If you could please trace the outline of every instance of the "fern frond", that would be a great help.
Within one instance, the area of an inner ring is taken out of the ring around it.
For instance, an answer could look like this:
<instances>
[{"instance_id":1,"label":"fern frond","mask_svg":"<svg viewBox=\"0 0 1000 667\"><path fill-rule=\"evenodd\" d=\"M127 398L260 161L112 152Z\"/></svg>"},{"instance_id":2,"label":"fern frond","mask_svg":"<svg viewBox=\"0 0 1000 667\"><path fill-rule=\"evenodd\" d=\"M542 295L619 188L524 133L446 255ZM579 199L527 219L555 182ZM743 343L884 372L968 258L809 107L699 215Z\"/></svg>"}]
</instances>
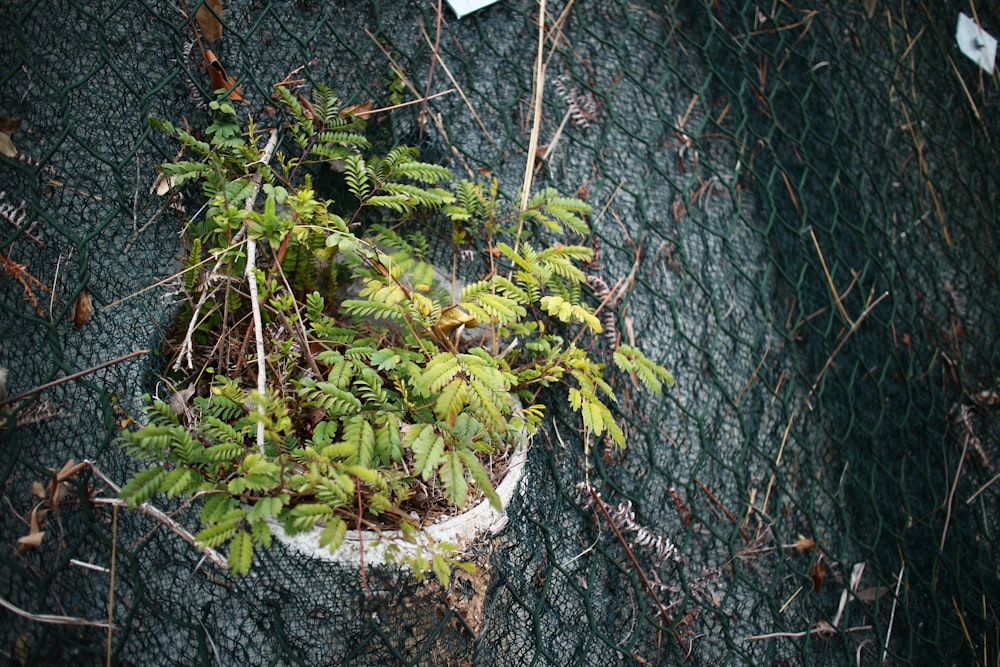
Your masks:
<instances>
[{"instance_id":1,"label":"fern frond","mask_svg":"<svg viewBox=\"0 0 1000 667\"><path fill-rule=\"evenodd\" d=\"M438 472L438 477L441 481L446 497L459 508L466 504L468 496L468 484L465 477L465 467L457 451L450 451L445 455Z\"/></svg>"},{"instance_id":2,"label":"fern frond","mask_svg":"<svg viewBox=\"0 0 1000 667\"><path fill-rule=\"evenodd\" d=\"M352 195L363 201L371 192L371 182L367 168L366 162L356 153L346 157L344 161L345 171L345 177L349 190Z\"/></svg>"},{"instance_id":3,"label":"fern frond","mask_svg":"<svg viewBox=\"0 0 1000 667\"><path fill-rule=\"evenodd\" d=\"M431 185L450 182L452 179L451 171L442 166L434 164L412 161L414 162L402 162L395 165L393 171L395 177L405 177L415 181Z\"/></svg>"},{"instance_id":4,"label":"fern frond","mask_svg":"<svg viewBox=\"0 0 1000 667\"><path fill-rule=\"evenodd\" d=\"M435 402L434 410L436 418L449 424L454 425L456 418L469 403L469 386L463 379L454 379L443 387Z\"/></svg>"},{"instance_id":5,"label":"fern frond","mask_svg":"<svg viewBox=\"0 0 1000 667\"><path fill-rule=\"evenodd\" d=\"M414 388L423 396L430 396L439 392L463 369L458 359L454 354L447 352L441 352L428 361L419 377L413 381Z\"/></svg>"},{"instance_id":6,"label":"fern frond","mask_svg":"<svg viewBox=\"0 0 1000 667\"><path fill-rule=\"evenodd\" d=\"M245 575L248 573L253 561L253 540L250 535L244 530L238 530L230 543L230 552L228 560L228 566L231 572L240 575Z\"/></svg>"},{"instance_id":7,"label":"fern frond","mask_svg":"<svg viewBox=\"0 0 1000 667\"><path fill-rule=\"evenodd\" d=\"M542 297L539 302L542 308L551 315L566 323L577 322L583 323L594 333L602 332L602 326L598 318L591 313L585 306L572 303L559 296L550 295Z\"/></svg>"},{"instance_id":8,"label":"fern frond","mask_svg":"<svg viewBox=\"0 0 1000 667\"><path fill-rule=\"evenodd\" d=\"M675 381L673 375L664 367L651 361L639 350L623 343L614 354L614 360L619 369L628 373L634 373L647 390L658 395L662 393L663 383L671 387Z\"/></svg>"},{"instance_id":9,"label":"fern frond","mask_svg":"<svg viewBox=\"0 0 1000 667\"><path fill-rule=\"evenodd\" d=\"M134 508L139 506L153 498L160 489L167 476L167 472L158 466L154 466L141 471L131 478L120 490L119 496L126 501L127 507Z\"/></svg>"},{"instance_id":10,"label":"fern frond","mask_svg":"<svg viewBox=\"0 0 1000 667\"><path fill-rule=\"evenodd\" d=\"M410 427L403 439L403 446L410 450L414 456L414 474L421 476L426 481L430 481L434 471L441 462L445 445L443 437L429 424L417 424Z\"/></svg>"},{"instance_id":11,"label":"fern frond","mask_svg":"<svg viewBox=\"0 0 1000 667\"><path fill-rule=\"evenodd\" d=\"M492 507L499 512L503 511L502 504L500 498L493 487L488 473L477 456L472 452L468 450L459 450L457 453L462 463L469 472L475 482L478 489L481 490L488 499Z\"/></svg>"}]
</instances>

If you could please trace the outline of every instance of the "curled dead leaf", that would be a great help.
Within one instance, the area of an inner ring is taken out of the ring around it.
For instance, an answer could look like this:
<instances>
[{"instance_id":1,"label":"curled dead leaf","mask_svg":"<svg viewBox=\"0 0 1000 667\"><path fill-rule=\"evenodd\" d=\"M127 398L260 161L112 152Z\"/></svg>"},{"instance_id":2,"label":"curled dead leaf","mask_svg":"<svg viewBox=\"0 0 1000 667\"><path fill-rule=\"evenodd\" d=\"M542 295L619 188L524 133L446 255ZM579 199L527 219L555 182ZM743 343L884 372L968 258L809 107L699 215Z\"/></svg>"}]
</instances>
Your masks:
<instances>
[{"instance_id":1,"label":"curled dead leaf","mask_svg":"<svg viewBox=\"0 0 1000 667\"><path fill-rule=\"evenodd\" d=\"M372 101L367 101L360 104L345 106L339 113L340 117L344 117L353 116L361 118L367 118L372 112L374 106Z\"/></svg>"},{"instance_id":2,"label":"curled dead leaf","mask_svg":"<svg viewBox=\"0 0 1000 667\"><path fill-rule=\"evenodd\" d=\"M811 631L812 634L817 634L824 637L831 637L837 633L837 629L828 622L824 620L819 620Z\"/></svg>"},{"instance_id":3,"label":"curled dead leaf","mask_svg":"<svg viewBox=\"0 0 1000 667\"><path fill-rule=\"evenodd\" d=\"M32 548L37 548L41 545L45 532L40 530L40 524L46 514L46 510L39 504L32 511L29 524L29 534L19 538L17 542L17 554L22 555Z\"/></svg>"},{"instance_id":4,"label":"curled dead leaf","mask_svg":"<svg viewBox=\"0 0 1000 667\"><path fill-rule=\"evenodd\" d=\"M206 66L211 85L213 90L228 90L232 89L229 94L229 98L235 101L245 102L245 98L242 95L240 87L235 85L237 81L228 75L225 69L214 52L206 49L204 57L206 62Z\"/></svg>"},{"instance_id":5,"label":"curled dead leaf","mask_svg":"<svg viewBox=\"0 0 1000 667\"><path fill-rule=\"evenodd\" d=\"M479 321L473 316L457 306L451 306L442 311L437 326L442 333L447 334L460 326L465 326L468 328L474 328L479 326Z\"/></svg>"},{"instance_id":6,"label":"curled dead leaf","mask_svg":"<svg viewBox=\"0 0 1000 667\"><path fill-rule=\"evenodd\" d=\"M14 119L2 116L0 116L0 131L12 136L17 130L21 123L21 119Z\"/></svg>"},{"instance_id":7,"label":"curled dead leaf","mask_svg":"<svg viewBox=\"0 0 1000 667\"><path fill-rule=\"evenodd\" d=\"M816 545L814 538L799 535L796 541L792 546L800 553L812 550Z\"/></svg>"},{"instance_id":8,"label":"curled dead leaf","mask_svg":"<svg viewBox=\"0 0 1000 667\"><path fill-rule=\"evenodd\" d=\"M820 559L813 567L810 571L810 577L812 582L813 590L818 591L822 586L825 581L827 569Z\"/></svg>"},{"instance_id":9,"label":"curled dead leaf","mask_svg":"<svg viewBox=\"0 0 1000 667\"><path fill-rule=\"evenodd\" d=\"M0 131L0 153L11 158L16 158L18 155L18 151L14 145L8 133Z\"/></svg>"},{"instance_id":10,"label":"curled dead leaf","mask_svg":"<svg viewBox=\"0 0 1000 667\"><path fill-rule=\"evenodd\" d=\"M32 484L32 494L41 499L45 499L47 495L46 487L41 482L35 481Z\"/></svg>"},{"instance_id":11,"label":"curled dead leaf","mask_svg":"<svg viewBox=\"0 0 1000 667\"><path fill-rule=\"evenodd\" d=\"M222 0L205 0L196 13L195 18L200 28L205 39L210 43L219 39L222 35L222 25L219 19L223 17Z\"/></svg>"},{"instance_id":12,"label":"curled dead leaf","mask_svg":"<svg viewBox=\"0 0 1000 667\"><path fill-rule=\"evenodd\" d=\"M888 587L884 586L877 587L870 587L856 592L855 596L860 602L870 603L875 601L879 597L888 593L889 591Z\"/></svg>"},{"instance_id":13,"label":"curled dead leaf","mask_svg":"<svg viewBox=\"0 0 1000 667\"><path fill-rule=\"evenodd\" d=\"M73 324L76 329L82 328L90 319L93 313L92 301L88 291L84 288L79 294L73 304L72 315Z\"/></svg>"},{"instance_id":14,"label":"curled dead leaf","mask_svg":"<svg viewBox=\"0 0 1000 667\"><path fill-rule=\"evenodd\" d=\"M679 197L676 197L672 204L672 211L675 222L679 222L687 216L688 210L683 200Z\"/></svg>"}]
</instances>

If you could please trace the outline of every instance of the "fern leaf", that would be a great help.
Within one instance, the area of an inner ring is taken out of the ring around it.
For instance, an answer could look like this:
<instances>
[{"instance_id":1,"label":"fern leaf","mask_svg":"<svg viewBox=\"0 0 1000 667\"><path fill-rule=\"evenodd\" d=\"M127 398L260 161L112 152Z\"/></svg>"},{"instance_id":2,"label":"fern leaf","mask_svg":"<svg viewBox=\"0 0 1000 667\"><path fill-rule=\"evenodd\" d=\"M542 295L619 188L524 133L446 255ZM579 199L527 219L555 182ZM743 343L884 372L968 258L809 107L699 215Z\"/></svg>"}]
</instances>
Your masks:
<instances>
[{"instance_id":1,"label":"fern leaf","mask_svg":"<svg viewBox=\"0 0 1000 667\"><path fill-rule=\"evenodd\" d=\"M247 515L247 521L252 523L261 522L267 518L272 518L277 516L283 506L283 498L272 496L258 499L251 508Z\"/></svg>"},{"instance_id":2,"label":"fern leaf","mask_svg":"<svg viewBox=\"0 0 1000 667\"><path fill-rule=\"evenodd\" d=\"M272 536L269 524L266 521L260 520L255 522L251 523L251 534L253 539L253 543L260 545L266 548L271 546Z\"/></svg>"},{"instance_id":3,"label":"fern leaf","mask_svg":"<svg viewBox=\"0 0 1000 667\"><path fill-rule=\"evenodd\" d=\"M451 171L442 166L423 162L407 162L405 163L397 164L394 169L394 173L399 176L404 176L412 180L431 185L450 182L453 179Z\"/></svg>"},{"instance_id":4,"label":"fern leaf","mask_svg":"<svg viewBox=\"0 0 1000 667\"><path fill-rule=\"evenodd\" d=\"M294 533L312 529L317 524L333 514L333 509L327 505L311 503L297 505L290 510L289 516L286 522L286 528L291 528L290 532Z\"/></svg>"},{"instance_id":5,"label":"fern leaf","mask_svg":"<svg viewBox=\"0 0 1000 667\"><path fill-rule=\"evenodd\" d=\"M196 542L201 546L211 548L218 547L233 537L237 532L240 521L237 519L223 520L207 527L196 535Z\"/></svg>"},{"instance_id":6,"label":"fern leaf","mask_svg":"<svg viewBox=\"0 0 1000 667\"><path fill-rule=\"evenodd\" d=\"M349 459L348 463L356 463L362 467L370 468L374 457L375 441L374 431L369 421L361 415L356 415L347 420L343 432L343 443L350 447L352 451L356 452L356 456Z\"/></svg>"},{"instance_id":7,"label":"fern leaf","mask_svg":"<svg viewBox=\"0 0 1000 667\"><path fill-rule=\"evenodd\" d=\"M215 523L223 516L238 506L238 500L224 492L211 495L206 499L201 512L201 522L206 525Z\"/></svg>"},{"instance_id":8,"label":"fern leaf","mask_svg":"<svg viewBox=\"0 0 1000 667\"><path fill-rule=\"evenodd\" d=\"M435 417L453 426L456 418L468 403L469 399L468 383L461 379L454 379L441 390L434 407Z\"/></svg>"},{"instance_id":9,"label":"fern leaf","mask_svg":"<svg viewBox=\"0 0 1000 667\"><path fill-rule=\"evenodd\" d=\"M128 507L135 508L150 500L160 489L167 474L160 466L154 466L141 471L134 476L121 488L120 497L125 500Z\"/></svg>"},{"instance_id":10,"label":"fern leaf","mask_svg":"<svg viewBox=\"0 0 1000 667\"><path fill-rule=\"evenodd\" d=\"M306 295L305 304L306 302L306 315L310 321L315 321L320 320L323 316L323 312L325 308L325 301L322 295L318 291L314 291Z\"/></svg>"},{"instance_id":11,"label":"fern leaf","mask_svg":"<svg viewBox=\"0 0 1000 667\"><path fill-rule=\"evenodd\" d=\"M414 383L415 388L423 396L428 396L440 392L444 386L450 382L462 369L458 359L452 353L442 352L437 355L428 362L420 376Z\"/></svg>"},{"instance_id":12,"label":"fern leaf","mask_svg":"<svg viewBox=\"0 0 1000 667\"><path fill-rule=\"evenodd\" d=\"M371 192L371 183L365 162L358 154L353 154L344 159L345 171L345 176L349 191L360 200L364 200Z\"/></svg>"},{"instance_id":13,"label":"fern leaf","mask_svg":"<svg viewBox=\"0 0 1000 667\"><path fill-rule=\"evenodd\" d=\"M431 560L431 567L437 580L445 589L448 589L450 581L450 568L446 559L439 554L434 554Z\"/></svg>"},{"instance_id":14,"label":"fern leaf","mask_svg":"<svg viewBox=\"0 0 1000 667\"><path fill-rule=\"evenodd\" d=\"M166 494L168 498L172 498L176 496L196 488L201 480L200 476L188 469L184 468L179 468L172 471L164 477L160 483L158 490Z\"/></svg>"},{"instance_id":15,"label":"fern leaf","mask_svg":"<svg viewBox=\"0 0 1000 667\"><path fill-rule=\"evenodd\" d=\"M327 547L331 553L334 553L342 544L347 531L347 525L345 521L338 517L332 517L321 532L319 543L319 547Z\"/></svg>"},{"instance_id":16,"label":"fern leaf","mask_svg":"<svg viewBox=\"0 0 1000 667\"><path fill-rule=\"evenodd\" d=\"M489 474L485 469L477 456L472 452L468 450L459 450L458 455L462 462L468 470L477 486L487 497L492 507L499 512L503 511L501 500L491 483Z\"/></svg>"},{"instance_id":17,"label":"fern leaf","mask_svg":"<svg viewBox=\"0 0 1000 667\"><path fill-rule=\"evenodd\" d=\"M472 380L470 384L475 405L480 411L483 417L487 418L490 426L498 430L503 430L505 422L500 406L502 399L505 394L495 392L484 384L479 380Z\"/></svg>"},{"instance_id":18,"label":"fern leaf","mask_svg":"<svg viewBox=\"0 0 1000 667\"><path fill-rule=\"evenodd\" d=\"M249 572L253 559L253 541L249 533L244 530L239 530L234 536L230 544L230 551L228 561L228 565L231 572L240 575L245 575Z\"/></svg>"},{"instance_id":19,"label":"fern leaf","mask_svg":"<svg viewBox=\"0 0 1000 667\"><path fill-rule=\"evenodd\" d=\"M198 280L200 273L200 267L202 246L201 237L196 237L192 242L191 252L189 254L187 265L184 272L184 285L187 292L192 292Z\"/></svg>"},{"instance_id":20,"label":"fern leaf","mask_svg":"<svg viewBox=\"0 0 1000 667\"><path fill-rule=\"evenodd\" d=\"M413 452L415 459L415 474L420 475L425 481L429 481L433 475L435 467L440 463L444 448L444 440L430 424L419 424L411 427L404 438L404 445Z\"/></svg>"},{"instance_id":21,"label":"fern leaf","mask_svg":"<svg viewBox=\"0 0 1000 667\"><path fill-rule=\"evenodd\" d=\"M623 344L614 354L614 360L619 369L629 373L635 373L645 388L651 392L658 395L662 393L663 383L671 387L675 381L673 375L664 367L653 362L637 349Z\"/></svg>"},{"instance_id":22,"label":"fern leaf","mask_svg":"<svg viewBox=\"0 0 1000 667\"><path fill-rule=\"evenodd\" d=\"M564 322L569 323L574 321L583 323L594 333L602 332L602 326L598 318L582 305L571 303L559 296L549 295L541 298L540 305L546 312Z\"/></svg>"},{"instance_id":23,"label":"fern leaf","mask_svg":"<svg viewBox=\"0 0 1000 667\"><path fill-rule=\"evenodd\" d=\"M437 474L443 485L446 497L457 506L461 507L465 505L468 497L468 484L465 478L465 467L457 452L451 451L446 454Z\"/></svg>"}]
</instances>

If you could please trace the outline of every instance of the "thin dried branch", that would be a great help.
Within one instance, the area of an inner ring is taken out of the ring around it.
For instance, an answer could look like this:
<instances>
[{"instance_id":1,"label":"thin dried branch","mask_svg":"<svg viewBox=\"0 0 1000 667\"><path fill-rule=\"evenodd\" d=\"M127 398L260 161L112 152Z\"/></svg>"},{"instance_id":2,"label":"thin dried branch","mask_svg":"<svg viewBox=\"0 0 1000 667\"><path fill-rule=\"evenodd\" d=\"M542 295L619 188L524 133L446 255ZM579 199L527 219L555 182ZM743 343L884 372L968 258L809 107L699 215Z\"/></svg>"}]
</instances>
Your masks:
<instances>
[{"instance_id":1,"label":"thin dried branch","mask_svg":"<svg viewBox=\"0 0 1000 667\"><path fill-rule=\"evenodd\" d=\"M213 562L223 570L228 571L228 562L222 555L212 548L199 546L194 535L164 512L147 502L134 508L159 522L191 545L200 550ZM90 460L85 460L84 463L106 484L116 493L120 493L120 487L109 478ZM94 497L89 500L93 504L123 507L127 507L125 501L120 498L110 498Z\"/></svg>"},{"instance_id":2,"label":"thin dried branch","mask_svg":"<svg viewBox=\"0 0 1000 667\"><path fill-rule=\"evenodd\" d=\"M247 261L245 273L248 282L253 318L257 358L257 390L259 394L257 409L262 418L265 412L264 401L267 386L266 363L266 353L263 336L263 328L256 272L256 240L248 234L247 251ZM261 187L262 174L258 170L251 179L253 188L245 204L245 211L252 211ZM277 146L278 134L276 130L272 130L260 160L263 165L268 165ZM263 418L257 424L256 439L259 451L264 454L265 431Z\"/></svg>"},{"instance_id":3,"label":"thin dried branch","mask_svg":"<svg viewBox=\"0 0 1000 667\"><path fill-rule=\"evenodd\" d=\"M73 617L59 615L41 614L37 614L26 611L18 607L4 598L0 597L0 606L20 617L36 622L46 624L81 626L100 628L108 628L112 627L107 622L99 621L94 621Z\"/></svg>"},{"instance_id":4,"label":"thin dried branch","mask_svg":"<svg viewBox=\"0 0 1000 667\"><path fill-rule=\"evenodd\" d=\"M149 350L137 350L127 354L80 371L36 387L13 397L10 397L0 401L0 407L12 403L18 402L28 397L67 382L75 380L94 372L122 362L141 355L149 353Z\"/></svg>"}]
</instances>

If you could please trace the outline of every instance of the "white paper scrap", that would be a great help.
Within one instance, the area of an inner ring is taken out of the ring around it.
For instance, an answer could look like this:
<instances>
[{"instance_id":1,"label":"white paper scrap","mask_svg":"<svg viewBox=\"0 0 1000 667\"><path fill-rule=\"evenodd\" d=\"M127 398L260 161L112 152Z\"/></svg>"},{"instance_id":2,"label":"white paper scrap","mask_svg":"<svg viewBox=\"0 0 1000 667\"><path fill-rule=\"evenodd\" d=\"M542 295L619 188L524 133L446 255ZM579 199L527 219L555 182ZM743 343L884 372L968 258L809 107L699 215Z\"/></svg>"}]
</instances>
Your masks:
<instances>
[{"instance_id":1,"label":"white paper scrap","mask_svg":"<svg viewBox=\"0 0 1000 667\"><path fill-rule=\"evenodd\" d=\"M483 8L496 2L496 0L448 0L448 3L459 18Z\"/></svg>"},{"instance_id":2,"label":"white paper scrap","mask_svg":"<svg viewBox=\"0 0 1000 667\"><path fill-rule=\"evenodd\" d=\"M963 13L959 13L956 31L956 40L962 52L968 57L974 61L985 71L989 74L993 74L997 48L997 39L985 31L970 17Z\"/></svg>"}]
</instances>

